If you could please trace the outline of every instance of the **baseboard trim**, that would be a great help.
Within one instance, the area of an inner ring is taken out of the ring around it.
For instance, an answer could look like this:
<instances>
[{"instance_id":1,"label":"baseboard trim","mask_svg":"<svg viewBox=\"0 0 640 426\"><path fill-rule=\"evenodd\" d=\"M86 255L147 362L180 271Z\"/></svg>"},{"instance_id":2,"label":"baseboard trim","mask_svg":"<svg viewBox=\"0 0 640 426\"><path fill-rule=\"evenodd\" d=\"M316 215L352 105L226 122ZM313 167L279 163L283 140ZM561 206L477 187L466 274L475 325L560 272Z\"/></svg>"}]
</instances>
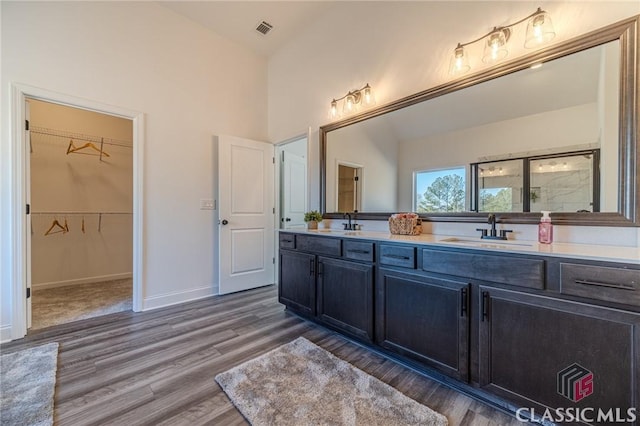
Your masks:
<instances>
[{"instance_id":1,"label":"baseboard trim","mask_svg":"<svg viewBox=\"0 0 640 426\"><path fill-rule=\"evenodd\" d=\"M67 286L93 283L105 281L109 281L123 279L132 278L132 272L125 272L127 273L114 274L90 277L68 280L52 282L38 283L32 283L32 289L35 290Z\"/></svg>"},{"instance_id":2,"label":"baseboard trim","mask_svg":"<svg viewBox=\"0 0 640 426\"><path fill-rule=\"evenodd\" d=\"M143 300L143 311L151 310L200 299L214 295L213 289L212 285L184 291L167 293L156 296L148 297Z\"/></svg>"},{"instance_id":3,"label":"baseboard trim","mask_svg":"<svg viewBox=\"0 0 640 426\"><path fill-rule=\"evenodd\" d=\"M3 343L8 342L12 340L12 326L10 325L2 325L4 326L0 326L0 343Z\"/></svg>"}]
</instances>

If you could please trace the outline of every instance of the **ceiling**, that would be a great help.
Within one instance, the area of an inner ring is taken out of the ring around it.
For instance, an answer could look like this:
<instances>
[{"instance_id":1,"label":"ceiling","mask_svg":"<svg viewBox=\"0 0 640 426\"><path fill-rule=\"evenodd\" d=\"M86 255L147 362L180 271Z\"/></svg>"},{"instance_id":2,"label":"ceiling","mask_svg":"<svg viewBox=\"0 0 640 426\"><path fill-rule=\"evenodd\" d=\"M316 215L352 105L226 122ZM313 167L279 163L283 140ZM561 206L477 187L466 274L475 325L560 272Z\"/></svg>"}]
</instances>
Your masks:
<instances>
[{"instance_id":1,"label":"ceiling","mask_svg":"<svg viewBox=\"0 0 640 426\"><path fill-rule=\"evenodd\" d=\"M339 6L339 2L331 1L160 1L159 4L187 18L224 37L250 49L261 56L268 57L274 53L289 40L324 13L331 8ZM258 32L255 28L264 20L274 27L268 34L264 35Z\"/></svg>"}]
</instances>

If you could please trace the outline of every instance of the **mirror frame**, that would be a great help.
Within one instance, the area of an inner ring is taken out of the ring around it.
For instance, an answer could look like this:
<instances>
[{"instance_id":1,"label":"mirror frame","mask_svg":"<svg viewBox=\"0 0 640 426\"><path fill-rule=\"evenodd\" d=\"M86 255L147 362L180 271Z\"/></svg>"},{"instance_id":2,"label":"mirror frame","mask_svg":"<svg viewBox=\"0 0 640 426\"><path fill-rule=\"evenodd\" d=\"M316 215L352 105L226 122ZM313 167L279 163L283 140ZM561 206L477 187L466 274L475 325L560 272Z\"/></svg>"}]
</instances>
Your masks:
<instances>
[{"instance_id":1,"label":"mirror frame","mask_svg":"<svg viewBox=\"0 0 640 426\"><path fill-rule=\"evenodd\" d=\"M326 153L327 133L371 118L380 116L425 101L525 69L536 63L549 61L609 42L618 40L620 44L620 67L619 162L618 178L620 183L618 195L618 212L578 213L552 213L554 224L563 225L596 226L640 226L640 162L638 116L640 112L640 85L639 81L640 63L639 40L640 14L630 18L547 48L474 74L440 85L350 117L319 127L320 155L320 210L326 219L342 219L343 213L326 212ZM436 222L486 222L486 213L465 212L463 213L420 213L422 220ZM516 223L533 224L539 222L540 213L496 213L496 217L503 223ZM393 212L378 213L358 212L358 218L366 220L386 220Z\"/></svg>"}]
</instances>

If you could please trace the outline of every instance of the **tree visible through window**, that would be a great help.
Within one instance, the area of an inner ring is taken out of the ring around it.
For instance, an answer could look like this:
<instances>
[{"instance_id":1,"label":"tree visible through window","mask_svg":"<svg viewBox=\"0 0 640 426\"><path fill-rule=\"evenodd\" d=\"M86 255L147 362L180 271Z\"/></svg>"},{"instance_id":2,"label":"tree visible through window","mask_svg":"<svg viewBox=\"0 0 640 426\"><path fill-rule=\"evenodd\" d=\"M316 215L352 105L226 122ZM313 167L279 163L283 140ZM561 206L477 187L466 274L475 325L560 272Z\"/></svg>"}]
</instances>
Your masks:
<instances>
[{"instance_id":1,"label":"tree visible through window","mask_svg":"<svg viewBox=\"0 0 640 426\"><path fill-rule=\"evenodd\" d=\"M465 190L465 168L457 168L444 170L417 172L415 176L416 200L415 211L420 213L439 212L460 212L465 210L466 191Z\"/></svg>"},{"instance_id":2,"label":"tree visible through window","mask_svg":"<svg viewBox=\"0 0 640 426\"><path fill-rule=\"evenodd\" d=\"M487 189L481 189L479 194L480 200L480 211L485 212L508 212L513 210L512 205L512 188L491 188Z\"/></svg>"}]
</instances>

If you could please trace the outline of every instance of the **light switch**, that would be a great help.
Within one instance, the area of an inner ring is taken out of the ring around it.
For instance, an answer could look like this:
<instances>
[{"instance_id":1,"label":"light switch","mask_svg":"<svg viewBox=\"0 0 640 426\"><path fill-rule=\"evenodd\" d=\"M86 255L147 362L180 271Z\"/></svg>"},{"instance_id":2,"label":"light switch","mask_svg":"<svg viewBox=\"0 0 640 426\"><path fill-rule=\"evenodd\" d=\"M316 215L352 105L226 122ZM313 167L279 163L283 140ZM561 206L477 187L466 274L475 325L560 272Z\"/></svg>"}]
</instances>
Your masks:
<instances>
[{"instance_id":1,"label":"light switch","mask_svg":"<svg viewBox=\"0 0 640 426\"><path fill-rule=\"evenodd\" d=\"M215 210L215 203L213 199L201 199L200 202L200 209L203 210Z\"/></svg>"}]
</instances>

